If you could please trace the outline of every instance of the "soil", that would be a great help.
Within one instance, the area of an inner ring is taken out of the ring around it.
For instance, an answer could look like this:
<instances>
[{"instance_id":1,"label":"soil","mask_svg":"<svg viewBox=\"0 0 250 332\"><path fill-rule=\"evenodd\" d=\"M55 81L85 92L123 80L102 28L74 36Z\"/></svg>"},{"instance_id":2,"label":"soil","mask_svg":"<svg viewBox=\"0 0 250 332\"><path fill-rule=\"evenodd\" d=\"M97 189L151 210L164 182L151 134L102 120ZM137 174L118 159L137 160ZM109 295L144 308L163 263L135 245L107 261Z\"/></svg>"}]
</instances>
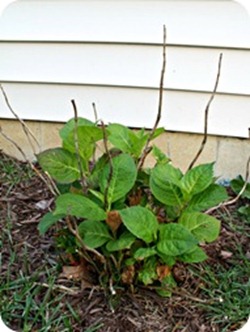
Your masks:
<instances>
[{"instance_id":1,"label":"soil","mask_svg":"<svg viewBox=\"0 0 250 332\"><path fill-rule=\"evenodd\" d=\"M225 323L216 323L208 316L205 306L210 304L211 300L201 287L205 287L203 279L196 276L186 264L178 264L175 269L175 277L178 283L178 287L171 298L162 298L150 289L142 288L135 292L125 291L118 291L114 302L102 289L94 288L81 290L79 283L60 278L61 271L59 269L56 284L63 287L57 291L62 291L65 286L65 295L61 301L68 301L81 318L79 322L72 319L72 327L75 332L84 331L91 326L100 324L98 331L120 332L125 331L158 332L162 331L209 332L221 332ZM1 173L0 178L0 234L8 227L7 220L11 220L12 247L20 258L11 267L11 276L13 280L20 275L20 271L32 275L35 271L41 271L41 267L51 266L59 260L54 244L53 229L44 236L39 235L37 228L40 219L53 205L53 196L40 178L34 175L31 179L25 179L10 188L7 174ZM215 270L221 265L229 270L233 263L227 255L228 251L232 253L239 243L243 252L249 255L250 251L249 238L243 234L232 230L225 221L222 221L221 234L217 241L204 247L210 259L205 263ZM5 238L2 248L2 266L0 270L0 280L4 277L10 263L10 245ZM18 165L18 172L25 174L26 164L15 160L15 165ZM244 322L230 325L227 331L234 331L240 328ZM39 272L38 282L47 284L46 274ZM199 270L200 276L205 273L204 264L196 264L195 269ZM228 207L226 211L229 217L237 207L238 201L236 205ZM13 319L10 327L15 330L21 323ZM43 300L43 291L37 298L38 306ZM0 158L9 161L9 157L0 152ZM214 214L220 218L222 212L218 210ZM24 258L24 246L29 263Z\"/></svg>"}]
</instances>

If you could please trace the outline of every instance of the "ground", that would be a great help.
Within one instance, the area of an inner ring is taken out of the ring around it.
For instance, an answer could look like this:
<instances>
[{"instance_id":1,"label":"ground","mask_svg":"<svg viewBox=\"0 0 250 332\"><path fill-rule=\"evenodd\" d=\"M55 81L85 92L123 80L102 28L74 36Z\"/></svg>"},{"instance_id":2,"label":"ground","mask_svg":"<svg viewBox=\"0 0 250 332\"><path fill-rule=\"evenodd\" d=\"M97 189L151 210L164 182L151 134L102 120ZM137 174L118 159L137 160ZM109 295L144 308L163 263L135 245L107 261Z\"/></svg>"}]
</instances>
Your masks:
<instances>
[{"instance_id":1,"label":"ground","mask_svg":"<svg viewBox=\"0 0 250 332\"><path fill-rule=\"evenodd\" d=\"M171 298L161 298L151 289L141 288L134 292L121 290L114 296L97 287L82 289L80 282L65 279L62 275L62 265L58 251L55 247L54 236L55 229L51 229L45 236L40 236L37 229L38 222L53 204L53 197L41 179L35 175L26 163L22 163L0 152L0 311L3 319L9 327L17 331L36 332L52 331L59 332L98 331L121 332L125 331L156 332L213 332L236 331L245 323L249 314L250 300L250 218L239 216L238 207L250 203L240 198L236 204L216 210L214 213L222 222L221 232L217 242L204 246L209 258L205 263L188 265L178 264L173 271L178 285Z\"/></svg>"}]
</instances>

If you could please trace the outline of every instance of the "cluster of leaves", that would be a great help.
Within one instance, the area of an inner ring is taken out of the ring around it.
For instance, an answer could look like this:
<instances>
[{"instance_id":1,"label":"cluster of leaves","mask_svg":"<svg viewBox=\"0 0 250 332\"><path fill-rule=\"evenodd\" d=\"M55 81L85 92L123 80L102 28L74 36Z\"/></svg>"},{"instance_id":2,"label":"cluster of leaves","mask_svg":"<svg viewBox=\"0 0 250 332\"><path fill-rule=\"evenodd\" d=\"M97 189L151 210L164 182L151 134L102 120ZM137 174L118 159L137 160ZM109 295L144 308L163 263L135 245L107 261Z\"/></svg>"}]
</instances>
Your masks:
<instances>
[{"instance_id":1,"label":"cluster of leaves","mask_svg":"<svg viewBox=\"0 0 250 332\"><path fill-rule=\"evenodd\" d=\"M45 215L40 222L39 230L42 235L54 224L61 220L66 221L66 227L74 235L76 252L96 270L99 280L102 285L111 281L113 285L128 284L134 286L139 284L152 285L161 296L170 296L172 287L176 285L172 273L172 269L176 262L196 263L205 260L207 256L201 244L213 242L218 236L220 231L220 221L203 212L227 199L226 189L215 183L213 175L213 163L196 166L183 174L180 169L174 167L168 157L155 145L146 150L155 157L156 163L152 169L139 167L141 159L145 157L145 147L147 143L161 134L164 130L158 127L151 136L143 129L135 132L120 124L109 124L106 128L81 117L67 122L60 132L62 147L46 150L38 155L38 161L41 166L55 181L60 192L55 201L55 210ZM96 159L96 152L101 142L104 142L104 152ZM66 248L68 252L75 252L70 248Z\"/></svg>"},{"instance_id":2,"label":"cluster of leaves","mask_svg":"<svg viewBox=\"0 0 250 332\"><path fill-rule=\"evenodd\" d=\"M241 191L245 184L245 180L243 179L241 175L238 176L238 177L234 179L230 182L230 186L234 193L238 195ZM243 204L238 210L239 214L244 217L249 221L250 221L250 207L249 203L245 203L247 204ZM250 183L247 183L246 187L243 193L241 194L241 198L243 199L250 200Z\"/></svg>"}]
</instances>

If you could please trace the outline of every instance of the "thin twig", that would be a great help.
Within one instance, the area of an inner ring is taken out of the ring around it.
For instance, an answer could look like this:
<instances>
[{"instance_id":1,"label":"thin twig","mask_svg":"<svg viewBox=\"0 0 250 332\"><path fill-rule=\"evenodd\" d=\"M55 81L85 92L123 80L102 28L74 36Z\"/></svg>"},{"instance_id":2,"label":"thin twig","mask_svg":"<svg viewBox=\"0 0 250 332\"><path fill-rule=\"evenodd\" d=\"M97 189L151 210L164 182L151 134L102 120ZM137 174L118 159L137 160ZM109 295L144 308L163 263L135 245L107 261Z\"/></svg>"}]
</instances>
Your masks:
<instances>
[{"instance_id":1,"label":"thin twig","mask_svg":"<svg viewBox=\"0 0 250 332\"><path fill-rule=\"evenodd\" d=\"M108 157L110 169L108 178L107 183L104 194L104 204L106 209L108 209L108 204L109 206L108 199L108 189L109 189L113 174L113 166L112 157L108 148L108 142L106 129L104 124L102 120L101 122L101 126L103 133L103 140L105 151Z\"/></svg>"},{"instance_id":2,"label":"thin twig","mask_svg":"<svg viewBox=\"0 0 250 332\"><path fill-rule=\"evenodd\" d=\"M47 288L54 290L56 290L68 293L70 295L78 295L80 293L80 289L78 290L74 290L71 288L65 287L67 286L59 285L55 285L57 284L52 285L52 286L46 283L44 283L34 282L33 285L39 286Z\"/></svg>"},{"instance_id":3,"label":"thin twig","mask_svg":"<svg viewBox=\"0 0 250 332\"><path fill-rule=\"evenodd\" d=\"M220 75L221 71L222 58L223 54L221 53L219 57L218 67L216 79L215 83L214 88L206 106L205 110L204 123L204 134L203 139L201 143L200 147L196 155L190 164L188 168L189 171L194 165L203 151L205 147L207 141L208 133L208 118L210 106L215 96L219 82Z\"/></svg>"},{"instance_id":4,"label":"thin twig","mask_svg":"<svg viewBox=\"0 0 250 332\"><path fill-rule=\"evenodd\" d=\"M98 121L98 115L95 103L93 101L92 105L94 113L95 121L96 124Z\"/></svg>"},{"instance_id":5,"label":"thin twig","mask_svg":"<svg viewBox=\"0 0 250 332\"><path fill-rule=\"evenodd\" d=\"M4 97L5 101L7 106L10 111L14 116L20 123L27 138L32 150L35 156L36 154L35 149L31 141L30 136L31 136L33 140L34 140L38 147L39 151L41 151L41 147L37 139L30 129L26 124L16 113L12 107L10 103L7 95L2 85L0 83L0 88Z\"/></svg>"},{"instance_id":6,"label":"thin twig","mask_svg":"<svg viewBox=\"0 0 250 332\"><path fill-rule=\"evenodd\" d=\"M246 189L247 185L248 185L250 168L250 155L247 161L246 170L246 174L244 184L237 196L234 198L225 202L223 202L216 206L211 208L204 213L209 214L211 213L219 208L221 208L230 205L234 204L239 200Z\"/></svg>"},{"instance_id":7,"label":"thin twig","mask_svg":"<svg viewBox=\"0 0 250 332\"><path fill-rule=\"evenodd\" d=\"M166 67L166 27L164 24L163 29L163 51L162 58L163 56L161 74L160 78L159 93L158 110L157 115L154 126L153 126L143 150L138 163L137 169L140 170L143 166L146 157L150 151L149 146L150 143L157 128L161 118L163 101L164 85L164 79Z\"/></svg>"},{"instance_id":8,"label":"thin twig","mask_svg":"<svg viewBox=\"0 0 250 332\"><path fill-rule=\"evenodd\" d=\"M58 192L58 190L52 182L50 178L46 179L41 173L35 166L28 158L20 146L11 138L6 134L5 134L0 125L0 134L8 141L15 146L22 156L25 162L29 164L30 167L42 181L43 181L54 196L57 196Z\"/></svg>"},{"instance_id":9,"label":"thin twig","mask_svg":"<svg viewBox=\"0 0 250 332\"><path fill-rule=\"evenodd\" d=\"M78 166L80 173L82 188L85 195L87 191L87 181L83 171L80 155L79 141L78 138L78 115L77 108L76 104L74 100L71 100L72 106L73 106L74 116L74 124L75 122L74 131L74 141Z\"/></svg>"}]
</instances>

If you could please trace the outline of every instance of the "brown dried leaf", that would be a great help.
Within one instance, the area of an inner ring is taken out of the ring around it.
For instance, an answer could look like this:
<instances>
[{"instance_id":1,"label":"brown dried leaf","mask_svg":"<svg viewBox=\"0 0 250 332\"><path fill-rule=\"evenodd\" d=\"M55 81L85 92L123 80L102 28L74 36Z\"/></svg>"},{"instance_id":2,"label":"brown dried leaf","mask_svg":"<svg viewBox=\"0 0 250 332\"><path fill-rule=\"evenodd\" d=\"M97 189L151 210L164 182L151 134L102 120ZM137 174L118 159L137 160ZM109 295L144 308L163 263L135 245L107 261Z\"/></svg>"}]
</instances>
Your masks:
<instances>
[{"instance_id":1,"label":"brown dried leaf","mask_svg":"<svg viewBox=\"0 0 250 332\"><path fill-rule=\"evenodd\" d=\"M120 225L121 225L122 221L118 211L114 210L115 211L109 211L107 217L106 222L108 226L109 226L112 231L112 232L116 232Z\"/></svg>"},{"instance_id":2,"label":"brown dried leaf","mask_svg":"<svg viewBox=\"0 0 250 332\"><path fill-rule=\"evenodd\" d=\"M157 275L158 275L158 279L161 281L166 277L170 275L171 271L171 268L169 266L165 265L158 265L156 269Z\"/></svg>"},{"instance_id":3,"label":"brown dried leaf","mask_svg":"<svg viewBox=\"0 0 250 332\"><path fill-rule=\"evenodd\" d=\"M135 267L132 265L128 266L127 266L122 273L121 278L123 283L126 284L132 284L133 282L133 281L135 274Z\"/></svg>"},{"instance_id":4,"label":"brown dried leaf","mask_svg":"<svg viewBox=\"0 0 250 332\"><path fill-rule=\"evenodd\" d=\"M139 187L136 192L132 194L128 197L129 202L129 206L135 206L140 204L142 196L142 191Z\"/></svg>"}]
</instances>

